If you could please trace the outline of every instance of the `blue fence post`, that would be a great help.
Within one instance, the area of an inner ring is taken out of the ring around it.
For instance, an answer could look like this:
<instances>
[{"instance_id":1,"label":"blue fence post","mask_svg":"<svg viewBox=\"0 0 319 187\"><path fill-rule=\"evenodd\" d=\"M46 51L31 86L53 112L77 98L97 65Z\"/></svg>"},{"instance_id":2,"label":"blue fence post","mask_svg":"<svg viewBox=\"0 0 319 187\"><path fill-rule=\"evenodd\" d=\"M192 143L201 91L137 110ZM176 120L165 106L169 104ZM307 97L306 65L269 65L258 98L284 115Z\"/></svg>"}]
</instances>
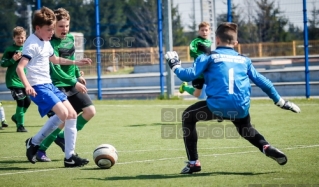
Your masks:
<instances>
[{"instance_id":1,"label":"blue fence post","mask_svg":"<svg viewBox=\"0 0 319 187\"><path fill-rule=\"evenodd\" d=\"M231 0L227 0L227 22L232 22L232 7Z\"/></svg>"},{"instance_id":2,"label":"blue fence post","mask_svg":"<svg viewBox=\"0 0 319 187\"><path fill-rule=\"evenodd\" d=\"M164 95L164 83L163 66L163 44L162 37L163 39L162 26L162 5L161 0L157 0L157 4L158 22L158 34L159 56L159 60L160 78L160 87L161 97L165 96Z\"/></svg>"},{"instance_id":3,"label":"blue fence post","mask_svg":"<svg viewBox=\"0 0 319 187\"><path fill-rule=\"evenodd\" d=\"M97 78L98 96L98 100L100 100L102 99L101 86L101 59L100 48L101 42L100 33L99 10L99 0L95 0L95 6L96 24L96 51L97 69Z\"/></svg>"},{"instance_id":4,"label":"blue fence post","mask_svg":"<svg viewBox=\"0 0 319 187\"><path fill-rule=\"evenodd\" d=\"M36 9L38 10L41 9L41 0L37 0L37 5Z\"/></svg>"},{"instance_id":5,"label":"blue fence post","mask_svg":"<svg viewBox=\"0 0 319 187\"><path fill-rule=\"evenodd\" d=\"M304 46L305 64L305 74L306 92L306 98L309 98L310 96L310 84L309 86L310 78L309 64L308 57L308 34L307 17L307 9L306 0L303 0L303 9L304 27Z\"/></svg>"}]
</instances>

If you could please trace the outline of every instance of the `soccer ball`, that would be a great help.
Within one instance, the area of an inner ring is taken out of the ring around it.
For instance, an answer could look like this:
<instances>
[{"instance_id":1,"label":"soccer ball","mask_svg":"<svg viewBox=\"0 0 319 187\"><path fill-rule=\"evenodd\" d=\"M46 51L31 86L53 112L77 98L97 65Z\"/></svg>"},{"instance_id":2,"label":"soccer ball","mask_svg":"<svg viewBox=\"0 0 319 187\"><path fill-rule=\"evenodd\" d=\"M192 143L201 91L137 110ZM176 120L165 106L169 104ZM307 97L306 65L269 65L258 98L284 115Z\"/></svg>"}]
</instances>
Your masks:
<instances>
[{"instance_id":1,"label":"soccer ball","mask_svg":"<svg viewBox=\"0 0 319 187\"><path fill-rule=\"evenodd\" d=\"M109 144L100 144L93 152L93 158L97 166L103 169L108 169L110 168L117 162L118 158L117 151L114 146L113 146Z\"/></svg>"}]
</instances>

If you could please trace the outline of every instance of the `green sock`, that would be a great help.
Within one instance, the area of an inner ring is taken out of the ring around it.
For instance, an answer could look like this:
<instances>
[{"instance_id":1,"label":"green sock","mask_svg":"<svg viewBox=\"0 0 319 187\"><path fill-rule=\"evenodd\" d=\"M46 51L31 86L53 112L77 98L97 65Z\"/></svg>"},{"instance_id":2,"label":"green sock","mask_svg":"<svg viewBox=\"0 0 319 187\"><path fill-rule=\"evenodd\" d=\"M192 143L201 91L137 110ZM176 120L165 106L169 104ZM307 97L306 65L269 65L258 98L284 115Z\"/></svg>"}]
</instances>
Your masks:
<instances>
[{"instance_id":1,"label":"green sock","mask_svg":"<svg viewBox=\"0 0 319 187\"><path fill-rule=\"evenodd\" d=\"M17 122L17 127L19 126L23 126L24 124L24 107L18 107L17 105L16 109L16 113L14 114L14 118Z\"/></svg>"},{"instance_id":2,"label":"green sock","mask_svg":"<svg viewBox=\"0 0 319 187\"><path fill-rule=\"evenodd\" d=\"M77 117L77 122L76 126L77 130L78 131L82 130L85 125L88 121L83 118L82 114ZM60 138L64 138L64 131L61 131L58 135Z\"/></svg>"},{"instance_id":3,"label":"green sock","mask_svg":"<svg viewBox=\"0 0 319 187\"><path fill-rule=\"evenodd\" d=\"M77 130L78 131L82 130L85 125L88 121L83 118L82 114L77 117L77 122L76 126Z\"/></svg>"},{"instance_id":4,"label":"green sock","mask_svg":"<svg viewBox=\"0 0 319 187\"><path fill-rule=\"evenodd\" d=\"M58 128L50 134L47 138L42 141L40 146L39 150L44 151L46 151L56 138L59 133L62 130Z\"/></svg>"},{"instance_id":5,"label":"green sock","mask_svg":"<svg viewBox=\"0 0 319 187\"><path fill-rule=\"evenodd\" d=\"M184 86L184 88L183 89L191 95L193 95L193 94L195 90L195 88L191 86Z\"/></svg>"}]
</instances>

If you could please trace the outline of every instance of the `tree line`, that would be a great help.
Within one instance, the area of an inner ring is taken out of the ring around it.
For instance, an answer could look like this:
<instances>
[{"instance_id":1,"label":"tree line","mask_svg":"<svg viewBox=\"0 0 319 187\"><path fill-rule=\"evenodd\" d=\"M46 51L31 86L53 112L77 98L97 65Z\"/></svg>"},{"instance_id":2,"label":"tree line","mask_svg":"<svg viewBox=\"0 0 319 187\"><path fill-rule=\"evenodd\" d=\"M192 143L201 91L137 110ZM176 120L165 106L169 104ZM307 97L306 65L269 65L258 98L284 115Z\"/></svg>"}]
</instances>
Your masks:
<instances>
[{"instance_id":1,"label":"tree line","mask_svg":"<svg viewBox=\"0 0 319 187\"><path fill-rule=\"evenodd\" d=\"M115 47L154 47L158 45L157 26L157 0L100 0L99 8L100 18L100 33L103 40L102 48L113 48L110 41L116 39L120 45ZM240 29L238 35L240 43L271 42L286 42L294 40L303 40L303 29L296 26L287 18L276 4L276 0L253 0L253 2L246 0L245 3L255 3L254 9L250 9L246 10L247 14L242 14L243 10L240 10L239 5L232 4L232 21L237 23ZM71 16L70 31L83 33L86 40L85 49L95 49L96 24L95 23L95 8L93 0L42 0L42 6L46 6L52 9L56 9L62 7L68 10ZM35 5L36 0L11 0L9 1L3 1L0 10L1 17L0 22L0 41L2 44L0 47L0 52L3 52L5 47L12 44L12 29L16 26L22 26L28 29L27 13L26 8L28 4ZM179 46L188 45L191 40L196 36L197 26L194 19L189 26L190 31L186 33L182 24L181 15L178 10L178 5L172 5L172 17L173 39L174 46ZM309 40L314 40L319 39L319 12L314 5L311 11L311 16L308 20ZM217 16L217 23L227 21L227 14L221 14ZM129 36L130 46L126 40ZM33 6L34 11L36 6Z\"/></svg>"}]
</instances>

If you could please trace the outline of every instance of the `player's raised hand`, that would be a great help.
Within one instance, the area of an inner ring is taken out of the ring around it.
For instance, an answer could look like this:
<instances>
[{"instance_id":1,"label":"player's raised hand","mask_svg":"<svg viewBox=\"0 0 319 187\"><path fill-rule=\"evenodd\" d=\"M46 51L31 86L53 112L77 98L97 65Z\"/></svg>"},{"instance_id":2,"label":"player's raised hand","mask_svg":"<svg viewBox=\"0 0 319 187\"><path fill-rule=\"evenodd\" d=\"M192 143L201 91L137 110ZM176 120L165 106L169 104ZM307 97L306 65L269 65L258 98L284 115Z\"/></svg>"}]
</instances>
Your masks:
<instances>
[{"instance_id":1,"label":"player's raised hand","mask_svg":"<svg viewBox=\"0 0 319 187\"><path fill-rule=\"evenodd\" d=\"M75 61L75 64L79 66L87 65L91 65L92 61L90 58L84 58L79 61Z\"/></svg>"},{"instance_id":2,"label":"player's raised hand","mask_svg":"<svg viewBox=\"0 0 319 187\"><path fill-rule=\"evenodd\" d=\"M22 55L20 52L16 52L13 56L14 57L12 57L14 61L19 61L17 60L21 59Z\"/></svg>"},{"instance_id":3,"label":"player's raised hand","mask_svg":"<svg viewBox=\"0 0 319 187\"><path fill-rule=\"evenodd\" d=\"M181 62L178 55L176 51L168 51L165 55L166 60L169 66L172 70L174 72L176 68L181 67Z\"/></svg>"},{"instance_id":4,"label":"player's raised hand","mask_svg":"<svg viewBox=\"0 0 319 187\"><path fill-rule=\"evenodd\" d=\"M276 103L275 104L279 107L286 110L291 110L292 112L299 113L301 112L300 108L295 104L294 103L289 101L285 101L284 99L280 98L280 100Z\"/></svg>"}]
</instances>

